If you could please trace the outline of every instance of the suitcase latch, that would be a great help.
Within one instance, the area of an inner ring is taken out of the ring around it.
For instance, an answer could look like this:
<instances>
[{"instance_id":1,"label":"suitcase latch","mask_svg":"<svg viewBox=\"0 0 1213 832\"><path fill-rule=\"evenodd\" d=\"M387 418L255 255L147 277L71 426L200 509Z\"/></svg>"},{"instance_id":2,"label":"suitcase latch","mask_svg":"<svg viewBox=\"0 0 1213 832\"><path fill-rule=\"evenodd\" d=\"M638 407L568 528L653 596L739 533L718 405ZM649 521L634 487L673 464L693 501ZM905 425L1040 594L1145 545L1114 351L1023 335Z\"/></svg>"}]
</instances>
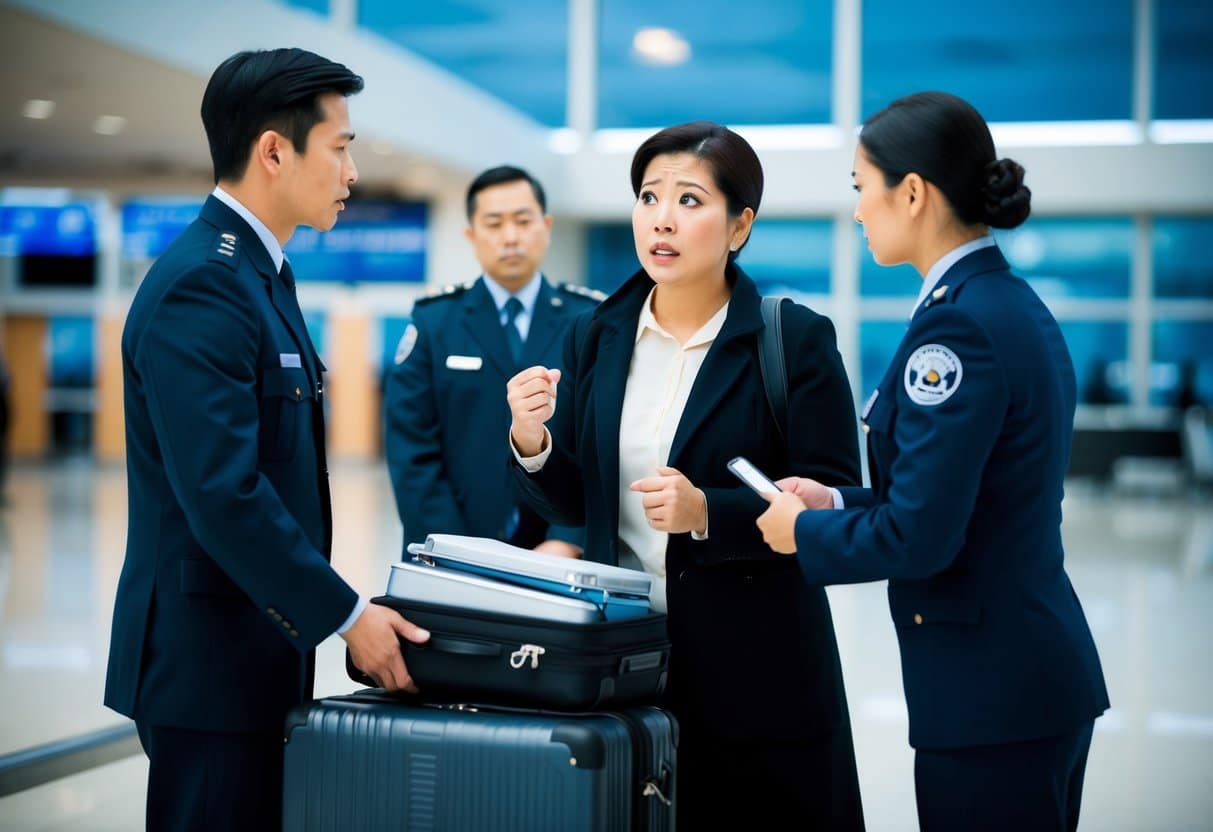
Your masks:
<instances>
[{"instance_id":1,"label":"suitcase latch","mask_svg":"<svg viewBox=\"0 0 1213 832\"><path fill-rule=\"evenodd\" d=\"M512 653L510 657L510 664L513 669L521 669L529 657L531 669L537 669L539 664L539 657L545 653L545 648L532 644L524 644L517 650Z\"/></svg>"}]
</instances>

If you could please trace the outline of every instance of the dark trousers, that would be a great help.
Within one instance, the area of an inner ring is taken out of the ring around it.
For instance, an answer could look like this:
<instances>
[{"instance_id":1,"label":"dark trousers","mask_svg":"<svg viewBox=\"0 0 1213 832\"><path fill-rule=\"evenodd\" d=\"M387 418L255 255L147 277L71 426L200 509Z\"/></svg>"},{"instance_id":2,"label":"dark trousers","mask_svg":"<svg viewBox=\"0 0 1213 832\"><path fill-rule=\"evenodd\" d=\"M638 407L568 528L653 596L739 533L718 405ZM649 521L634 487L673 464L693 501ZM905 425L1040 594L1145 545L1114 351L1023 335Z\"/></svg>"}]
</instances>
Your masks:
<instances>
[{"instance_id":1,"label":"dark trousers","mask_svg":"<svg viewBox=\"0 0 1213 832\"><path fill-rule=\"evenodd\" d=\"M705 830L830 830L840 832L863 832L864 823L849 725L825 737L808 740L729 740L699 735L693 730L684 730L680 735L677 768L676 816L678 832L701 832Z\"/></svg>"},{"instance_id":2,"label":"dark trousers","mask_svg":"<svg viewBox=\"0 0 1213 832\"><path fill-rule=\"evenodd\" d=\"M149 760L146 825L147 832L217 832L221 830L245 830L249 832L281 829L283 748L282 735L229 733L217 733L151 725L138 721L137 726L140 739Z\"/></svg>"},{"instance_id":3,"label":"dark trousers","mask_svg":"<svg viewBox=\"0 0 1213 832\"><path fill-rule=\"evenodd\" d=\"M1020 832L1027 829L1035 832L1072 831L1077 828L1085 768L1093 730L1093 720L1068 734L1026 742L946 750L918 750L915 761L915 780L919 820L921 832L947 832L969 830Z\"/></svg>"}]
</instances>

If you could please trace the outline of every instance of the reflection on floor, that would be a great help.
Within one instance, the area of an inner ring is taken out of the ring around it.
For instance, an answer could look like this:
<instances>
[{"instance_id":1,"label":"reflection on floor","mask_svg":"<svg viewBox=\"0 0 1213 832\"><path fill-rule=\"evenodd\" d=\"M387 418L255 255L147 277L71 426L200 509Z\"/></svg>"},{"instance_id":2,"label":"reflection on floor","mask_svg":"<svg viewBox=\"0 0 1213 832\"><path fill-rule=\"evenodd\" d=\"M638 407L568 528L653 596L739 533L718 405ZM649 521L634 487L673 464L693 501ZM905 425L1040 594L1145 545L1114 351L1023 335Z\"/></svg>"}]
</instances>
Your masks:
<instances>
[{"instance_id":1,"label":"reflection on floor","mask_svg":"<svg viewBox=\"0 0 1213 832\"><path fill-rule=\"evenodd\" d=\"M1213 816L1213 676L1209 639L1213 629L1213 507L1207 497L1146 498L1099 492L1073 485L1064 508L1068 569L1085 606L1101 652L1114 706L1098 723L1087 775L1082 828L1096 830L1205 830ZM114 587L121 567L125 530L125 479L121 468L97 468L85 460L16 467L11 473L7 502L0 510L0 735L1 754L119 722L121 718L100 706ZM881 584L830 589L853 718L859 768L869 830L916 830L912 777L897 651ZM128 830L141 828L146 762L138 756L0 800L0 830ZM333 475L337 568L361 593L382 591L389 564L398 557L402 540L383 466L338 466ZM333 638L320 648L317 694L344 692L353 686L344 676L340 640Z\"/></svg>"}]
</instances>

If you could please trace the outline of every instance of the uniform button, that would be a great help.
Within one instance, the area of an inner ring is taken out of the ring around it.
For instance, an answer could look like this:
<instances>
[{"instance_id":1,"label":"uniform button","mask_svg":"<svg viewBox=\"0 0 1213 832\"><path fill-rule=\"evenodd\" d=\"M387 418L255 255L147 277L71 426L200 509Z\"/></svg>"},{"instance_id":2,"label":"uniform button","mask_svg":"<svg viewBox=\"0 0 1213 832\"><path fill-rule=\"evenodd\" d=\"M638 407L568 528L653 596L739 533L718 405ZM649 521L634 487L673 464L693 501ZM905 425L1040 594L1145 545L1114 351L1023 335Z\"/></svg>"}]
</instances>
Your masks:
<instances>
[{"instance_id":1,"label":"uniform button","mask_svg":"<svg viewBox=\"0 0 1213 832\"><path fill-rule=\"evenodd\" d=\"M292 624L289 620L283 620L282 623L284 627L284 628L291 629L293 625Z\"/></svg>"},{"instance_id":2,"label":"uniform button","mask_svg":"<svg viewBox=\"0 0 1213 832\"><path fill-rule=\"evenodd\" d=\"M689 574L688 570L682 570L677 577L680 582L685 582L688 580Z\"/></svg>"},{"instance_id":3,"label":"uniform button","mask_svg":"<svg viewBox=\"0 0 1213 832\"><path fill-rule=\"evenodd\" d=\"M267 612L272 616L277 614L276 608L270 607L268 609L267 607Z\"/></svg>"},{"instance_id":4,"label":"uniform button","mask_svg":"<svg viewBox=\"0 0 1213 832\"><path fill-rule=\"evenodd\" d=\"M297 400L301 399L301 389L297 386L294 391Z\"/></svg>"},{"instance_id":5,"label":"uniform button","mask_svg":"<svg viewBox=\"0 0 1213 832\"><path fill-rule=\"evenodd\" d=\"M870 428L868 424L864 423L863 425L862 423L862 430L864 434L868 434L870 432Z\"/></svg>"},{"instance_id":6,"label":"uniform button","mask_svg":"<svg viewBox=\"0 0 1213 832\"><path fill-rule=\"evenodd\" d=\"M299 637L299 632L296 630L292 629L289 634L293 637Z\"/></svg>"},{"instance_id":7,"label":"uniform button","mask_svg":"<svg viewBox=\"0 0 1213 832\"><path fill-rule=\"evenodd\" d=\"M916 613L913 618L915 624L920 626L923 622L923 617L920 613Z\"/></svg>"}]
</instances>

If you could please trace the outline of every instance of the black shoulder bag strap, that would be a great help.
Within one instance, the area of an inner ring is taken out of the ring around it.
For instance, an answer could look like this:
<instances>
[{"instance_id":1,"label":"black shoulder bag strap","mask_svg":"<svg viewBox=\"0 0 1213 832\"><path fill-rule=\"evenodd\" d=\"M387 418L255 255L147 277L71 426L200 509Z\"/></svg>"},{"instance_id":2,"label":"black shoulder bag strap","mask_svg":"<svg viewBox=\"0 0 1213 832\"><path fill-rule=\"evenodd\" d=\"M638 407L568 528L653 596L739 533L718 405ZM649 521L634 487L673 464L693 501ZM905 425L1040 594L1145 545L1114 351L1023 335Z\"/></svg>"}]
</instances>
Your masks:
<instances>
[{"instance_id":1,"label":"black shoulder bag strap","mask_svg":"<svg viewBox=\"0 0 1213 832\"><path fill-rule=\"evenodd\" d=\"M759 364L766 396L781 439L787 439L788 390L785 353L783 347L781 305L790 298L783 296L762 297L761 310L764 325L759 344Z\"/></svg>"}]
</instances>

